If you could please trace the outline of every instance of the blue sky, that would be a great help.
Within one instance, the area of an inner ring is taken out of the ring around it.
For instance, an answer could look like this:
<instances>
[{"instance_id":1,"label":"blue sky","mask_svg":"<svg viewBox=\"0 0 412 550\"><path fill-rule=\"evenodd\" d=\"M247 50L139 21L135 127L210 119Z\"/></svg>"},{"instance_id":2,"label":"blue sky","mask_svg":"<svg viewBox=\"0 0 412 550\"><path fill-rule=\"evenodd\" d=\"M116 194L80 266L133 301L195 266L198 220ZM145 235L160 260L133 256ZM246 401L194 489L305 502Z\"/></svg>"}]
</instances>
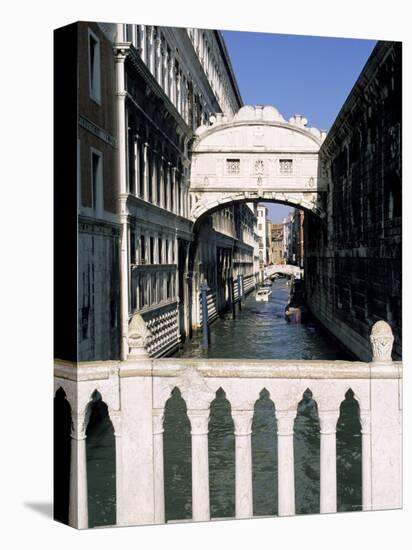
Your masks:
<instances>
[{"instance_id":1,"label":"blue sky","mask_svg":"<svg viewBox=\"0 0 412 550\"><path fill-rule=\"evenodd\" d=\"M244 104L274 105L286 119L295 114L304 115L308 120L308 125L327 130L331 127L340 109L353 86L375 45L376 41L357 39L329 38L232 31L223 32ZM290 209L281 205L267 204L273 222L280 222Z\"/></svg>"}]
</instances>

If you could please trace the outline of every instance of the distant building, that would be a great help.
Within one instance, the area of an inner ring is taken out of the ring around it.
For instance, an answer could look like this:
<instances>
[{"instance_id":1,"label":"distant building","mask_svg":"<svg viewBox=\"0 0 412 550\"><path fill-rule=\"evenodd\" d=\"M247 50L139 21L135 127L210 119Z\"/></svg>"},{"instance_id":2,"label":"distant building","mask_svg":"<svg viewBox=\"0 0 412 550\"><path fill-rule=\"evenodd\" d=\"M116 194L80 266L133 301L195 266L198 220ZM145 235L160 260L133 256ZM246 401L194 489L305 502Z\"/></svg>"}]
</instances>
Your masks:
<instances>
[{"instance_id":1,"label":"distant building","mask_svg":"<svg viewBox=\"0 0 412 550\"><path fill-rule=\"evenodd\" d=\"M278 224L271 224L271 254L270 263L277 264L281 264L285 263L284 254L284 226L282 222Z\"/></svg>"},{"instance_id":2,"label":"distant building","mask_svg":"<svg viewBox=\"0 0 412 550\"><path fill-rule=\"evenodd\" d=\"M268 252L268 226L268 210L265 206L258 204L257 209L257 233L259 240L259 267L262 272L265 266L269 263Z\"/></svg>"},{"instance_id":3,"label":"distant building","mask_svg":"<svg viewBox=\"0 0 412 550\"><path fill-rule=\"evenodd\" d=\"M288 216L287 224L288 228L287 249L287 263L303 268L304 266L304 231L303 227L304 221L304 210L294 209Z\"/></svg>"}]
</instances>

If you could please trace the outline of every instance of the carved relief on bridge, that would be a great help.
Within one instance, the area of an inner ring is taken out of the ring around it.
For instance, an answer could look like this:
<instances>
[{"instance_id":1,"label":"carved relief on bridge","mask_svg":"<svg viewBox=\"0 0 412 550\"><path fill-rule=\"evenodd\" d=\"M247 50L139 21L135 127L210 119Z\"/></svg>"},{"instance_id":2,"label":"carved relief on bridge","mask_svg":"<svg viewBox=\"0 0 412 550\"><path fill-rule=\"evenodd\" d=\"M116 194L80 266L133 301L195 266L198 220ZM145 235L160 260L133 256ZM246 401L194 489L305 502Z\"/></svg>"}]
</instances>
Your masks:
<instances>
[{"instance_id":1,"label":"carved relief on bridge","mask_svg":"<svg viewBox=\"0 0 412 550\"><path fill-rule=\"evenodd\" d=\"M221 203L229 202L228 197L242 196L246 200L277 200L305 208L321 215L322 209L320 196L326 189L326 178L318 175L318 153L325 134L315 128L307 127L307 120L299 114L286 121L274 107L244 106L230 120L227 116L219 115L211 116L211 124L198 128L192 150L192 164L190 178L190 190L192 197L192 219L197 219L199 215Z\"/></svg>"}]
</instances>

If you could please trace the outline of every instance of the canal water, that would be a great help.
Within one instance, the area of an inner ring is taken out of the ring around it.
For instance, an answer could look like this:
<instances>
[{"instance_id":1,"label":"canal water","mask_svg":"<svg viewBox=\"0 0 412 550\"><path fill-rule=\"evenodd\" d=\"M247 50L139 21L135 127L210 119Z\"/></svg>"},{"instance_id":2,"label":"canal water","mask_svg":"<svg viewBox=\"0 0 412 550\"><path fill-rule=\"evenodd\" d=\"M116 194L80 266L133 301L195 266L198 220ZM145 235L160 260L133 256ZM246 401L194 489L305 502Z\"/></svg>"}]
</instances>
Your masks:
<instances>
[{"instance_id":1,"label":"canal water","mask_svg":"<svg viewBox=\"0 0 412 550\"><path fill-rule=\"evenodd\" d=\"M214 322L210 327L210 345L206 354L202 351L201 340L201 335L196 336L190 341L176 355L182 357L197 357L247 359L323 359L333 360L349 358L315 321L306 324L286 323L284 311L289 299L290 288L287 284L287 278L279 278L272 283L272 294L268 302L260 302L255 300L255 290L243 299L241 312L236 305L236 319L233 320L231 312Z\"/></svg>"},{"instance_id":2,"label":"canal water","mask_svg":"<svg viewBox=\"0 0 412 550\"><path fill-rule=\"evenodd\" d=\"M272 286L272 294L269 302L256 302L254 291L243 300L241 313L236 307L236 320L228 313L210 326L210 346L206 356L214 358L311 359L349 359L315 321L304 324L290 324L285 321L284 310L289 298L289 288L285 279L277 279ZM166 405L164 425L164 468L166 521L190 520L192 515L191 444L190 426L186 405L176 387ZM89 491L89 527L115 524L116 515L115 488L115 460L113 428L107 414L107 407L96 401L88 430L87 445ZM218 391L210 409L209 434L209 480L211 517L216 519L235 517L235 438L231 407L223 388ZM253 502L255 516L272 516L278 513L277 491L277 426L275 405L266 390L262 389L255 406L252 428ZM307 390L298 406L294 429L296 514L319 513L320 477L320 440L317 404L312 398L311 392ZM358 404L349 390L342 403L337 429L337 477L338 511L361 510L361 438ZM196 337L176 354L180 357L204 357L200 337Z\"/></svg>"}]
</instances>

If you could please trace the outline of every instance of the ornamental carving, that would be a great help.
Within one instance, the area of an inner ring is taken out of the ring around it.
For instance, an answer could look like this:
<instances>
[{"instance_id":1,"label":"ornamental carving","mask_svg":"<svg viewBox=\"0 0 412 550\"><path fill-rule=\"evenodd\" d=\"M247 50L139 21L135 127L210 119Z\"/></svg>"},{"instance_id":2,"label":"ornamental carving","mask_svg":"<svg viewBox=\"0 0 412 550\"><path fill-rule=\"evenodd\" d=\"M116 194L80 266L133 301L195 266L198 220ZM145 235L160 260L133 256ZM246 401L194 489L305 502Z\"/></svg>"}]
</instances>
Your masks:
<instances>
[{"instance_id":1,"label":"ornamental carving","mask_svg":"<svg viewBox=\"0 0 412 550\"><path fill-rule=\"evenodd\" d=\"M259 175L263 175L264 171L264 161L262 160L256 160L255 163L255 174Z\"/></svg>"},{"instance_id":2,"label":"ornamental carving","mask_svg":"<svg viewBox=\"0 0 412 550\"><path fill-rule=\"evenodd\" d=\"M394 338L390 325L384 321L381 320L373 325L370 337L372 352L373 362L381 362L392 361L391 357Z\"/></svg>"}]
</instances>

